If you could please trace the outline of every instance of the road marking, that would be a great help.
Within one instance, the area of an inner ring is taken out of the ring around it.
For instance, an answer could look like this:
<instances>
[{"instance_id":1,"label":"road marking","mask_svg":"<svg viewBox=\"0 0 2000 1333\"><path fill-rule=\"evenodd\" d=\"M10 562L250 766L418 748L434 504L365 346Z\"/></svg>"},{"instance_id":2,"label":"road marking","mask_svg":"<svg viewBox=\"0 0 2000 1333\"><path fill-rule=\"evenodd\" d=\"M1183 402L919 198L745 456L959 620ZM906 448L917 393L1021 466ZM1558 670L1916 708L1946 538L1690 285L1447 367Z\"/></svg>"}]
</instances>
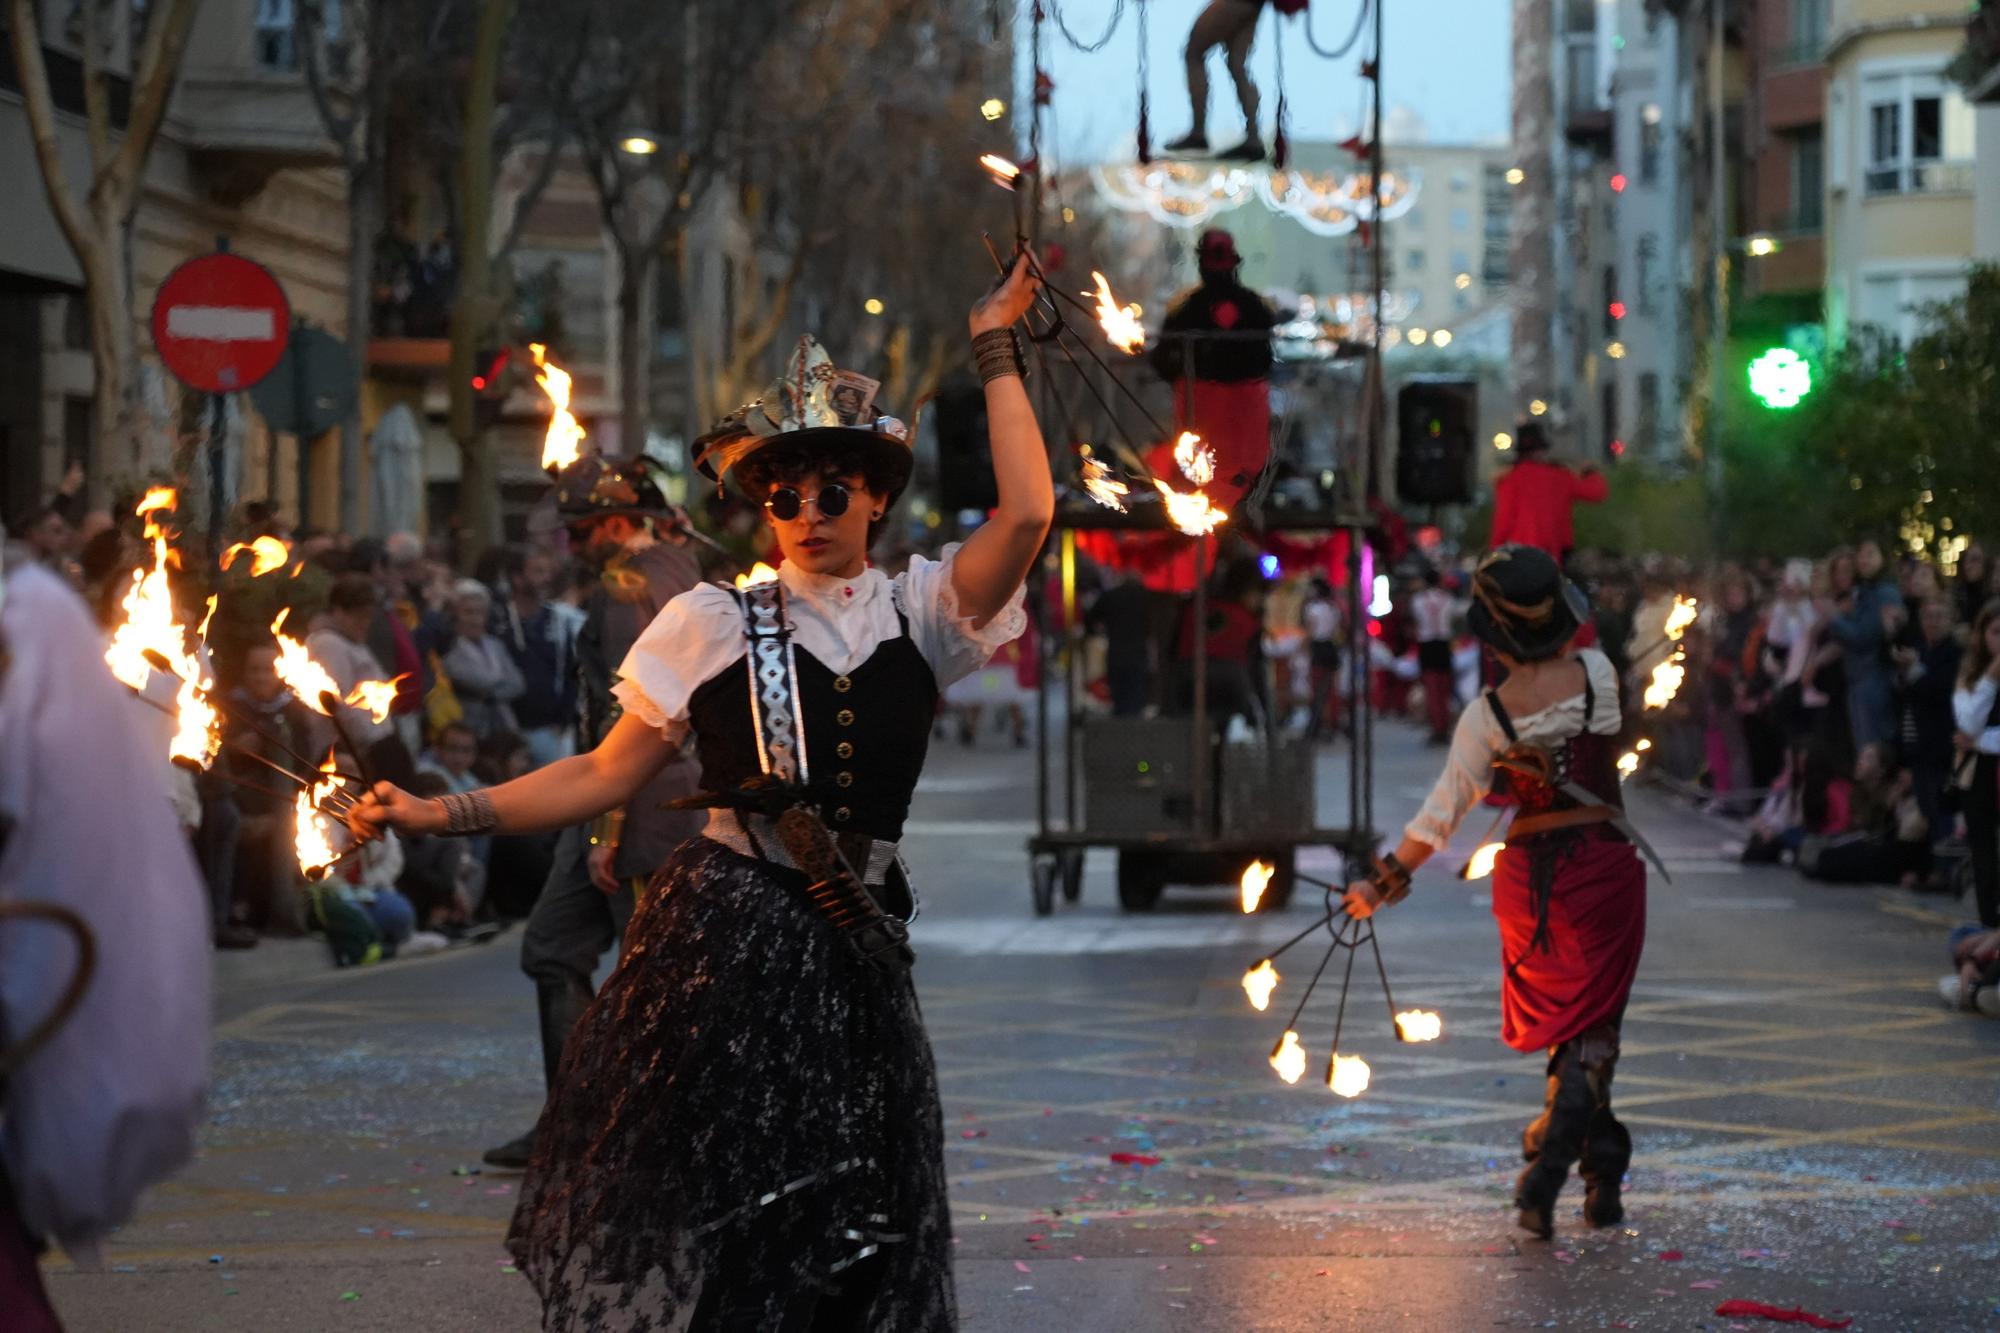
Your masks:
<instances>
[{"instance_id":1,"label":"road marking","mask_svg":"<svg viewBox=\"0 0 2000 1333\"><path fill-rule=\"evenodd\" d=\"M1280 942L1304 928L1312 918L1303 913L1269 917L1214 913L1147 920L1140 918L1097 920L1071 915L1032 920L1015 917L963 918L943 921L920 918L911 927L912 943L920 949L932 948L948 952L990 955L1072 955L1221 947L1250 949Z\"/></svg>"}]
</instances>

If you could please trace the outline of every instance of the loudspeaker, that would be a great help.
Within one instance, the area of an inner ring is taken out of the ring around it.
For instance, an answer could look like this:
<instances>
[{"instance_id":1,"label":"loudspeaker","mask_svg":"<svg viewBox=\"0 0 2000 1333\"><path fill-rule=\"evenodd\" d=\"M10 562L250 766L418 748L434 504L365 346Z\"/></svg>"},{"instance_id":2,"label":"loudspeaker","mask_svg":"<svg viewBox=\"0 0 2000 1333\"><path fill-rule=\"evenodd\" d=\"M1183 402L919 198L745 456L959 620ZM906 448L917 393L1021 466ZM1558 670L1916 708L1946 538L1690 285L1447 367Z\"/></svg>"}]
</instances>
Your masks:
<instances>
[{"instance_id":1,"label":"loudspeaker","mask_svg":"<svg viewBox=\"0 0 2000 1333\"><path fill-rule=\"evenodd\" d=\"M1466 504L1472 502L1474 445L1473 436L1477 420L1477 385L1471 381L1419 381L1406 384L1398 394L1398 448L1396 466L1396 488L1399 501L1415 505Z\"/></svg>"},{"instance_id":2,"label":"loudspeaker","mask_svg":"<svg viewBox=\"0 0 2000 1333\"><path fill-rule=\"evenodd\" d=\"M963 383L942 387L932 401L939 455L939 509L947 514L969 509L987 512L997 507L999 500L993 470L983 385Z\"/></svg>"}]
</instances>

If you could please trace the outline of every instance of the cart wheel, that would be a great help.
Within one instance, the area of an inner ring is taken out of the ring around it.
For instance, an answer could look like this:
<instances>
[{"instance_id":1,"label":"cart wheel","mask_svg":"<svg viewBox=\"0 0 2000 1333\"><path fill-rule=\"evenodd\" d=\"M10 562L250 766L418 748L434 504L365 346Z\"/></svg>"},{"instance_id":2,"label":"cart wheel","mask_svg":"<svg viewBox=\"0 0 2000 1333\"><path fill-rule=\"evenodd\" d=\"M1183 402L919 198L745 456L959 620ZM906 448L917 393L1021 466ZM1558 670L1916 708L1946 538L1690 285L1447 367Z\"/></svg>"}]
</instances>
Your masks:
<instances>
[{"instance_id":1,"label":"cart wheel","mask_svg":"<svg viewBox=\"0 0 2000 1333\"><path fill-rule=\"evenodd\" d=\"M1062 852L1060 860L1062 896L1065 902L1074 904L1080 899L1083 878L1085 851L1079 847Z\"/></svg>"},{"instance_id":2,"label":"cart wheel","mask_svg":"<svg viewBox=\"0 0 2000 1333\"><path fill-rule=\"evenodd\" d=\"M1031 863L1031 889L1034 913L1037 917L1048 916L1053 912L1057 875L1057 866L1055 858L1049 855L1037 855Z\"/></svg>"},{"instance_id":3,"label":"cart wheel","mask_svg":"<svg viewBox=\"0 0 2000 1333\"><path fill-rule=\"evenodd\" d=\"M1285 910L1291 903L1296 885L1296 850L1292 849L1273 857L1274 874L1259 904L1260 912L1279 912Z\"/></svg>"},{"instance_id":4,"label":"cart wheel","mask_svg":"<svg viewBox=\"0 0 2000 1333\"><path fill-rule=\"evenodd\" d=\"M1156 858L1144 852L1124 850L1119 852L1117 890L1121 908L1126 911L1145 912L1153 910L1164 888L1164 877Z\"/></svg>"}]
</instances>

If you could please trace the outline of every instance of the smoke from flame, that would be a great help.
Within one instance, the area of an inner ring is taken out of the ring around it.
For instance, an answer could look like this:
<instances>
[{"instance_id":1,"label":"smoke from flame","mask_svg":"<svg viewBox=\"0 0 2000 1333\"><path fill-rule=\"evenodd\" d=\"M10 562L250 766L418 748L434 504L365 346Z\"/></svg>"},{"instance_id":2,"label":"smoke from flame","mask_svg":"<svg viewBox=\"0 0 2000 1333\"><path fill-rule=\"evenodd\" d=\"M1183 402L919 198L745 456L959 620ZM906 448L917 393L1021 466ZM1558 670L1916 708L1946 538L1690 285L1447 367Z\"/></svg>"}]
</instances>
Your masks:
<instances>
[{"instance_id":1,"label":"smoke from flame","mask_svg":"<svg viewBox=\"0 0 2000 1333\"><path fill-rule=\"evenodd\" d=\"M1442 1017L1435 1012L1416 1009L1397 1012L1395 1019L1399 1039L1406 1042L1426 1042L1438 1039L1442 1032Z\"/></svg>"},{"instance_id":2,"label":"smoke from flame","mask_svg":"<svg viewBox=\"0 0 2000 1333\"><path fill-rule=\"evenodd\" d=\"M559 470L577 461L586 433L570 410L573 376L547 358L545 344L530 344L530 351L537 370L535 381L550 401L552 409L551 421L545 436L541 465L545 469Z\"/></svg>"},{"instance_id":3,"label":"smoke from flame","mask_svg":"<svg viewBox=\"0 0 2000 1333\"><path fill-rule=\"evenodd\" d=\"M1147 333L1141 320L1142 308L1136 303L1120 306L1102 272L1093 271L1092 277L1096 285L1096 291L1082 293L1087 297L1095 296L1098 321L1110 343L1128 354L1136 354L1143 348Z\"/></svg>"},{"instance_id":4,"label":"smoke from flame","mask_svg":"<svg viewBox=\"0 0 2000 1333\"><path fill-rule=\"evenodd\" d=\"M1287 1029L1268 1061L1287 1084L1296 1084L1306 1070L1306 1054L1299 1042L1298 1033Z\"/></svg>"},{"instance_id":5,"label":"smoke from flame","mask_svg":"<svg viewBox=\"0 0 2000 1333\"><path fill-rule=\"evenodd\" d=\"M1356 1098L1369 1087L1371 1079L1371 1070L1366 1060L1359 1056L1350 1056L1334 1053L1329 1066L1328 1085L1335 1094L1345 1098Z\"/></svg>"},{"instance_id":6,"label":"smoke from flame","mask_svg":"<svg viewBox=\"0 0 2000 1333\"><path fill-rule=\"evenodd\" d=\"M1240 880L1241 908L1245 914L1255 913L1275 872L1273 865L1257 860L1244 870Z\"/></svg>"},{"instance_id":7,"label":"smoke from flame","mask_svg":"<svg viewBox=\"0 0 2000 1333\"><path fill-rule=\"evenodd\" d=\"M1269 959L1265 959L1255 968L1245 973L1241 983L1254 1009L1262 1012L1268 1008L1271 995L1281 978Z\"/></svg>"}]
</instances>

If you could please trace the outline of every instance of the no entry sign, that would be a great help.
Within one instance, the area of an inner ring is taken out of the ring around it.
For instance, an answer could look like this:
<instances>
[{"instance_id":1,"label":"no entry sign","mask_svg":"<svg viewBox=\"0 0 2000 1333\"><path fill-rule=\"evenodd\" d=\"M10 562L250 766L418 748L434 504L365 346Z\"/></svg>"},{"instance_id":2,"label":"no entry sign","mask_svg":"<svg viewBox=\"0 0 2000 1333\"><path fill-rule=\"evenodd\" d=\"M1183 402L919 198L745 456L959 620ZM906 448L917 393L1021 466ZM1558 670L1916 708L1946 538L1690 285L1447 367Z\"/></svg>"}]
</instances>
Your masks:
<instances>
[{"instance_id":1,"label":"no entry sign","mask_svg":"<svg viewBox=\"0 0 2000 1333\"><path fill-rule=\"evenodd\" d=\"M169 372L190 388L213 394L245 391L270 373L284 353L290 330L290 306L281 286L267 268L239 256L222 251L187 261L171 272L159 288L150 316L153 342Z\"/></svg>"}]
</instances>

